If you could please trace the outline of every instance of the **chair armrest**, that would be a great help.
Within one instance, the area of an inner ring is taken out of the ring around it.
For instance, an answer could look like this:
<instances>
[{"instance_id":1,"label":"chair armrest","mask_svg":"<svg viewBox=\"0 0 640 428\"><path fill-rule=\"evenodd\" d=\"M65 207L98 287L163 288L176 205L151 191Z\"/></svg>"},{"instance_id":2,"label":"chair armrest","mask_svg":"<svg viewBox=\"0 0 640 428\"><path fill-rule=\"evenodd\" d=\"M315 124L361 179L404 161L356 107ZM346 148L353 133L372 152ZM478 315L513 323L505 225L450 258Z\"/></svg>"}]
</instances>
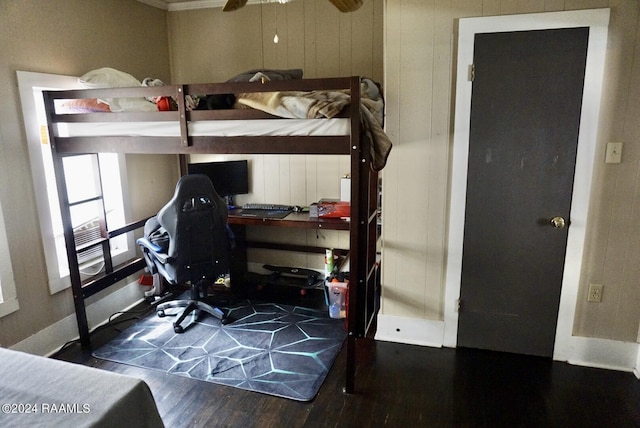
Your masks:
<instances>
[{"instance_id":1,"label":"chair armrest","mask_svg":"<svg viewBox=\"0 0 640 428\"><path fill-rule=\"evenodd\" d=\"M156 244L155 244L150 241L145 237L141 237L136 241L139 246L143 248L148 250L154 258L158 260L163 265L171 262L172 258L162 251L162 248Z\"/></svg>"}]
</instances>

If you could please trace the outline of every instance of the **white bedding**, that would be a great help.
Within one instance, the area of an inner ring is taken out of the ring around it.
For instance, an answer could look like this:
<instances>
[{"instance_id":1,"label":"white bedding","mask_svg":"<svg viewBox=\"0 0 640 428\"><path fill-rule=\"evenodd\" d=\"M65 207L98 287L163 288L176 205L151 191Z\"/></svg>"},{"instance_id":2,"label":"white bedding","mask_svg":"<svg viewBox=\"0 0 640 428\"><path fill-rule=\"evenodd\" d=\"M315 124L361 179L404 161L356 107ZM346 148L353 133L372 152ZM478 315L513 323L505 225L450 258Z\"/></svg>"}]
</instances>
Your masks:
<instances>
[{"instance_id":1,"label":"white bedding","mask_svg":"<svg viewBox=\"0 0 640 428\"><path fill-rule=\"evenodd\" d=\"M350 120L346 118L335 118L331 119L264 119L240 121L234 120L195 121L188 124L189 135L194 136L337 136L350 135ZM137 136L176 137L180 136L180 126L178 122L92 122L88 123L58 123L58 133L59 137L127 136Z\"/></svg>"}]
</instances>

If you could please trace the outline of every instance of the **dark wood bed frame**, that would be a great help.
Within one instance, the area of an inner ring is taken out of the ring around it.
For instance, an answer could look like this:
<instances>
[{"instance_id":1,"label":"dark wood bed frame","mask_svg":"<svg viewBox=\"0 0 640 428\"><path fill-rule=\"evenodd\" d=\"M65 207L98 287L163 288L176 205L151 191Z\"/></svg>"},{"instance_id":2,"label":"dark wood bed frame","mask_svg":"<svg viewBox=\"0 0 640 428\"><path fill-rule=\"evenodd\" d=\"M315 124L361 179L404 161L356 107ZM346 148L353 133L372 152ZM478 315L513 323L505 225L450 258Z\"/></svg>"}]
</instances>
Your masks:
<instances>
[{"instance_id":1,"label":"dark wood bed frame","mask_svg":"<svg viewBox=\"0 0 640 428\"><path fill-rule=\"evenodd\" d=\"M110 258L109 239L142 228L146 218L116 230L102 230L102 239L78 248L75 240L62 162L64 157L80 154L99 153L178 154L181 160L183 174L186 170L186 154L337 154L350 156L351 189L350 242L350 285L348 293L347 342L347 366L345 392L353 392L356 364L356 339L370 335L378 308L378 264L376 260L376 244L379 234L377 225L378 195L378 173L371 169L370 142L361 137L360 90L360 78L356 77L244 83L194 84L151 87L97 89L62 91L45 91L44 96L63 224L75 308L81 344L90 347L90 334L86 314L85 299L143 269L145 265L141 257L115 267ZM222 137L189 135L187 122L199 120L244 120L277 118L261 111L245 109L187 111L185 107L185 94L224 94L248 92L334 90L351 90L351 103L340 115L350 119L350 136L250 136ZM174 121L180 124L180 137L58 137L55 124L61 122L118 122L123 121ZM177 100L178 110L169 112L143 112L68 114L56 114L54 100L131 97L170 96ZM82 281L78 261L78 251L85 251L87 246L102 246L105 260L105 273L89 280Z\"/></svg>"}]
</instances>

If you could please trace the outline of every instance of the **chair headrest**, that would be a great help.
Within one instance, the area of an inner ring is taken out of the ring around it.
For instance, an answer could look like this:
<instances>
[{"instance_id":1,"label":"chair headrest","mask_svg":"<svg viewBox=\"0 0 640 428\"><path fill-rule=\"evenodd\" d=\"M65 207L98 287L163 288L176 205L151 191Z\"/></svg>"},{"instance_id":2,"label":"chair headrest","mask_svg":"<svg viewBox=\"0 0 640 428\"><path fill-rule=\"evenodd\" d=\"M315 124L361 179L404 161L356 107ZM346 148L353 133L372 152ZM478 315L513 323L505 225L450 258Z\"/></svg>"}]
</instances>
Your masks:
<instances>
[{"instance_id":1,"label":"chair headrest","mask_svg":"<svg viewBox=\"0 0 640 428\"><path fill-rule=\"evenodd\" d=\"M218 196L213 185L209 178L205 175L201 174L189 174L181 177L177 183L174 194L174 198L179 197L183 198L194 197L200 194L208 194L206 195L214 194Z\"/></svg>"},{"instance_id":2,"label":"chair headrest","mask_svg":"<svg viewBox=\"0 0 640 428\"><path fill-rule=\"evenodd\" d=\"M225 222L227 211L223 200L217 193L211 181L206 175L198 174L181 176L176 186L174 194L170 201L162 208L158 214L158 221L165 227L170 226L180 214L204 210L215 210L221 213Z\"/></svg>"}]
</instances>

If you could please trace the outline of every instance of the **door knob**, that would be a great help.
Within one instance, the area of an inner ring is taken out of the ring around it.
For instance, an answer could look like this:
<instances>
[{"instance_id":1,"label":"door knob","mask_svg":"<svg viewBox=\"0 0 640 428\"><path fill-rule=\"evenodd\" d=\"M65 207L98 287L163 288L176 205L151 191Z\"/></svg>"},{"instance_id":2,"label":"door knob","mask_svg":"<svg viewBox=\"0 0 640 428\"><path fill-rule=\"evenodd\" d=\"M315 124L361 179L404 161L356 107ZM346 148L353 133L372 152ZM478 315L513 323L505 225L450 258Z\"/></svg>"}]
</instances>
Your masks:
<instances>
[{"instance_id":1,"label":"door knob","mask_svg":"<svg viewBox=\"0 0 640 428\"><path fill-rule=\"evenodd\" d=\"M566 222L564 218L559 216L555 216L557 217L553 217L550 221L551 225L555 228L560 229L564 228L566 224Z\"/></svg>"}]
</instances>

